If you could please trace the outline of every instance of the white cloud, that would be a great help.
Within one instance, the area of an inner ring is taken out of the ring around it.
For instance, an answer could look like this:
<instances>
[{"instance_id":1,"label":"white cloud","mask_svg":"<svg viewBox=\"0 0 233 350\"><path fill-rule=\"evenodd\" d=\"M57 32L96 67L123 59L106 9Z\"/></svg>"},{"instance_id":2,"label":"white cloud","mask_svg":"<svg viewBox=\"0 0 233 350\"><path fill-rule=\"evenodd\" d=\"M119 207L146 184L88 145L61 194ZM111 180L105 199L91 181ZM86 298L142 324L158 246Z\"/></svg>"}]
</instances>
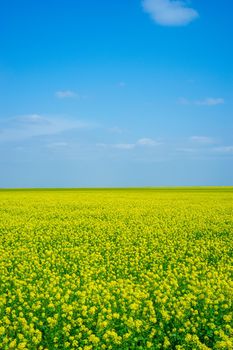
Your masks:
<instances>
[{"instance_id":1,"label":"white cloud","mask_svg":"<svg viewBox=\"0 0 233 350\"><path fill-rule=\"evenodd\" d=\"M4 120L2 128L0 124L0 141L3 142L14 141L18 141L28 139L34 137L48 135L52 135L59 134L65 131L75 129L86 128L91 126L91 124L85 123L80 121L73 118L53 116L46 116L35 114L20 116Z\"/></svg>"},{"instance_id":2,"label":"white cloud","mask_svg":"<svg viewBox=\"0 0 233 350\"><path fill-rule=\"evenodd\" d=\"M134 143L119 143L113 144L101 143L97 143L96 146L99 147L107 149L111 148L125 150L131 150L135 148L136 144Z\"/></svg>"},{"instance_id":3,"label":"white cloud","mask_svg":"<svg viewBox=\"0 0 233 350\"><path fill-rule=\"evenodd\" d=\"M216 142L213 139L213 138L205 136L193 136L189 138L191 139L190 140L195 143L202 144L212 144Z\"/></svg>"},{"instance_id":4,"label":"white cloud","mask_svg":"<svg viewBox=\"0 0 233 350\"><path fill-rule=\"evenodd\" d=\"M55 148L53 149L67 147L68 145L68 143L66 142L62 142L63 141L59 142L54 142L47 145L48 148Z\"/></svg>"},{"instance_id":5,"label":"white cloud","mask_svg":"<svg viewBox=\"0 0 233 350\"><path fill-rule=\"evenodd\" d=\"M197 151L197 149L196 148L184 147L179 147L181 148L176 148L176 151L181 152L188 153L193 154L191 153L196 153Z\"/></svg>"},{"instance_id":6,"label":"white cloud","mask_svg":"<svg viewBox=\"0 0 233 350\"><path fill-rule=\"evenodd\" d=\"M55 96L60 99L71 98L79 98L79 96L76 92L69 90L65 90L63 91L59 91L55 92Z\"/></svg>"},{"instance_id":7,"label":"white cloud","mask_svg":"<svg viewBox=\"0 0 233 350\"><path fill-rule=\"evenodd\" d=\"M214 106L224 104L225 102L223 98L206 98L206 99L198 101L195 102L196 105L205 106Z\"/></svg>"},{"instance_id":8,"label":"white cloud","mask_svg":"<svg viewBox=\"0 0 233 350\"><path fill-rule=\"evenodd\" d=\"M142 138L133 143L120 143L112 144L98 143L97 146L99 147L108 148L112 148L126 150L131 150L136 148L137 147L145 147L143 146L150 147L154 147L162 144L159 142L149 138Z\"/></svg>"},{"instance_id":9,"label":"white cloud","mask_svg":"<svg viewBox=\"0 0 233 350\"><path fill-rule=\"evenodd\" d=\"M13 120L25 123L33 123L37 124L41 122L44 122L46 118L38 114L32 114L28 115L25 115L14 118L13 119Z\"/></svg>"},{"instance_id":10,"label":"white cloud","mask_svg":"<svg viewBox=\"0 0 233 350\"><path fill-rule=\"evenodd\" d=\"M135 148L135 144L127 143L124 143L120 144L115 144L111 146L114 148L125 150L130 150Z\"/></svg>"},{"instance_id":11,"label":"white cloud","mask_svg":"<svg viewBox=\"0 0 233 350\"><path fill-rule=\"evenodd\" d=\"M214 106L221 105L225 103L225 100L222 98L217 98L209 97L202 100L191 101L186 98L182 97L181 96L178 100L178 104L183 105L188 105L205 106Z\"/></svg>"},{"instance_id":12,"label":"white cloud","mask_svg":"<svg viewBox=\"0 0 233 350\"><path fill-rule=\"evenodd\" d=\"M142 3L144 10L149 13L155 22L161 25L168 26L180 26L188 24L199 17L198 12L194 9L188 6L188 2L185 0L143 0Z\"/></svg>"},{"instance_id":13,"label":"white cloud","mask_svg":"<svg viewBox=\"0 0 233 350\"><path fill-rule=\"evenodd\" d=\"M142 138L138 140L137 143L138 145L143 146L147 146L152 147L160 145L161 143L152 139L148 138Z\"/></svg>"},{"instance_id":14,"label":"white cloud","mask_svg":"<svg viewBox=\"0 0 233 350\"><path fill-rule=\"evenodd\" d=\"M221 153L228 154L233 154L233 146L221 146L223 147L218 147L214 148L214 151Z\"/></svg>"}]
</instances>

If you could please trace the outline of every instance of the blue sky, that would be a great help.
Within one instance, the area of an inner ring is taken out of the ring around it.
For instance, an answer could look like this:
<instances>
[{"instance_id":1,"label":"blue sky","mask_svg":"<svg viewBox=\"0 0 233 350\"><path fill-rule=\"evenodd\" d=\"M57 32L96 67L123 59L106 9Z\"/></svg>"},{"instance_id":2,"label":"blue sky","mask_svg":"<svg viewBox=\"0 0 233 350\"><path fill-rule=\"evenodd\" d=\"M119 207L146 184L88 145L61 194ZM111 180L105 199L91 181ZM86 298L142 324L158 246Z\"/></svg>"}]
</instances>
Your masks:
<instances>
[{"instance_id":1,"label":"blue sky","mask_svg":"<svg viewBox=\"0 0 233 350\"><path fill-rule=\"evenodd\" d=\"M233 31L232 18L233 4L231 0L214 1L124 0L113 1L81 0L8 0L0 4L0 187L77 187L233 185L233 48L232 43Z\"/></svg>"}]
</instances>

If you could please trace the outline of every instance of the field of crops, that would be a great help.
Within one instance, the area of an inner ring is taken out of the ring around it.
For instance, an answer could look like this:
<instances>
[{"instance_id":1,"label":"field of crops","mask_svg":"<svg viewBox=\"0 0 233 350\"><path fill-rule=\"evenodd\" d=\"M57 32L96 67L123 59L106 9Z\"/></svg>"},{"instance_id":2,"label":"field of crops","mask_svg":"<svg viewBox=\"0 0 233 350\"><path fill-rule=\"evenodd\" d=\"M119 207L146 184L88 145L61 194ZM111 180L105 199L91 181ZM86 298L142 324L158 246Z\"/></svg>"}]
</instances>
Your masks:
<instances>
[{"instance_id":1,"label":"field of crops","mask_svg":"<svg viewBox=\"0 0 233 350\"><path fill-rule=\"evenodd\" d=\"M232 299L233 295L232 269L233 263L233 188L183 189L73 190L0 190L0 349L26 349L30 350L77 349L83 350L100 349L173 349L182 350L233 349Z\"/></svg>"}]
</instances>

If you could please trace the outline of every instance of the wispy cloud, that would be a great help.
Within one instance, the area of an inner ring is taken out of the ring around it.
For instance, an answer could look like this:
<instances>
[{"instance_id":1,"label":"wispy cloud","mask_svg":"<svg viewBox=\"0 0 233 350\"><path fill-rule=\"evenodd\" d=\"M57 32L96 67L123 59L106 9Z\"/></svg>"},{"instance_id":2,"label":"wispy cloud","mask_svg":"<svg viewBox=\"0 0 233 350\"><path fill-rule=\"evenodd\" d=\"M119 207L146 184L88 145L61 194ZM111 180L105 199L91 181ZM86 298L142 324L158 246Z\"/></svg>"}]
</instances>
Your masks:
<instances>
[{"instance_id":1,"label":"wispy cloud","mask_svg":"<svg viewBox=\"0 0 233 350\"><path fill-rule=\"evenodd\" d=\"M69 90L63 90L55 92L55 96L60 99L71 98L80 98L79 94L76 93L76 92Z\"/></svg>"},{"instance_id":2,"label":"wispy cloud","mask_svg":"<svg viewBox=\"0 0 233 350\"><path fill-rule=\"evenodd\" d=\"M215 152L226 154L233 154L233 145L229 145L231 146L227 146L217 147L213 149Z\"/></svg>"},{"instance_id":3,"label":"wispy cloud","mask_svg":"<svg viewBox=\"0 0 233 350\"><path fill-rule=\"evenodd\" d=\"M215 142L216 141L212 138L207 136L191 136L190 139L190 141L194 143L203 145L204 144L214 144Z\"/></svg>"},{"instance_id":4,"label":"wispy cloud","mask_svg":"<svg viewBox=\"0 0 233 350\"><path fill-rule=\"evenodd\" d=\"M197 11L189 6L189 1L183 0L143 0L142 3L144 10L149 13L155 22L161 25L168 26L182 26L188 24L199 17L199 15Z\"/></svg>"},{"instance_id":5,"label":"wispy cloud","mask_svg":"<svg viewBox=\"0 0 233 350\"><path fill-rule=\"evenodd\" d=\"M126 150L131 150L136 148L137 147L153 147L161 145L162 143L158 141L148 138L142 138L133 143L120 143L112 144L98 143L97 146L107 148L112 148Z\"/></svg>"},{"instance_id":6,"label":"wispy cloud","mask_svg":"<svg viewBox=\"0 0 233 350\"><path fill-rule=\"evenodd\" d=\"M196 101L195 103L196 105L205 106L214 106L224 104L225 102L223 98L205 98L207 99Z\"/></svg>"},{"instance_id":7,"label":"wispy cloud","mask_svg":"<svg viewBox=\"0 0 233 350\"><path fill-rule=\"evenodd\" d=\"M68 146L68 144L69 143L65 142L59 141L61 142L54 142L47 144L47 147L52 149L63 148Z\"/></svg>"},{"instance_id":8,"label":"wispy cloud","mask_svg":"<svg viewBox=\"0 0 233 350\"><path fill-rule=\"evenodd\" d=\"M113 144L112 147L115 148L125 150L130 150L135 148L135 144L127 143L121 143L119 144Z\"/></svg>"},{"instance_id":9,"label":"wispy cloud","mask_svg":"<svg viewBox=\"0 0 233 350\"><path fill-rule=\"evenodd\" d=\"M178 100L178 104L183 105L188 105L205 106L215 106L225 104L225 100L222 98L217 98L209 97L202 100L200 100L192 101L186 98L182 97L181 96Z\"/></svg>"},{"instance_id":10,"label":"wispy cloud","mask_svg":"<svg viewBox=\"0 0 233 350\"><path fill-rule=\"evenodd\" d=\"M34 137L46 135L52 135L59 134L63 132L68 130L75 129L86 128L91 126L91 124L80 121L73 118L53 116L46 116L35 114L20 116L12 118L6 119L0 123L0 142L16 141L28 139Z\"/></svg>"},{"instance_id":11,"label":"wispy cloud","mask_svg":"<svg viewBox=\"0 0 233 350\"><path fill-rule=\"evenodd\" d=\"M196 135L188 137L187 136L186 140L177 140L175 145L171 145L176 152L181 153L192 156L201 155L205 155L211 154L213 149L213 145L217 143L217 142L214 138L207 136L199 135ZM178 146L177 143L182 143Z\"/></svg>"},{"instance_id":12,"label":"wispy cloud","mask_svg":"<svg viewBox=\"0 0 233 350\"><path fill-rule=\"evenodd\" d=\"M148 138L142 138L137 141L137 145L143 146L147 146L152 147L157 146L161 144L161 142Z\"/></svg>"},{"instance_id":13,"label":"wispy cloud","mask_svg":"<svg viewBox=\"0 0 233 350\"><path fill-rule=\"evenodd\" d=\"M233 156L233 145L227 145L229 146L224 145L214 146L214 144L218 143L213 138L202 136L194 136L188 139L193 142L191 143L193 144L187 144L180 147L176 147L174 148L176 152L188 155L189 157L196 156L207 157L207 158L215 156L221 157L222 156Z\"/></svg>"},{"instance_id":14,"label":"wispy cloud","mask_svg":"<svg viewBox=\"0 0 233 350\"><path fill-rule=\"evenodd\" d=\"M97 143L96 146L102 148L107 149L111 148L116 149L126 150L130 150L134 149L136 144L134 143L118 143L114 144L102 143Z\"/></svg>"},{"instance_id":15,"label":"wispy cloud","mask_svg":"<svg viewBox=\"0 0 233 350\"><path fill-rule=\"evenodd\" d=\"M196 148L184 147L179 147L175 149L178 153L179 152L190 154L193 154L197 152L197 149Z\"/></svg>"}]
</instances>

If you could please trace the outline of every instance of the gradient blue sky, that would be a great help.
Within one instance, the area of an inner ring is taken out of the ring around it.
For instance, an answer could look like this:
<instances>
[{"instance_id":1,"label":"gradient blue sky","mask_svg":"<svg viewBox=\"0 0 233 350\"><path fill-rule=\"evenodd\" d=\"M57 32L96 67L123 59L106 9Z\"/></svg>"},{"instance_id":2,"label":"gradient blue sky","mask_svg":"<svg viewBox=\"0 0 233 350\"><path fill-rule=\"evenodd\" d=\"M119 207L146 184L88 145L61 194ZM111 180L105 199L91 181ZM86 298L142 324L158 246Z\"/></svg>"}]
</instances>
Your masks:
<instances>
[{"instance_id":1,"label":"gradient blue sky","mask_svg":"<svg viewBox=\"0 0 233 350\"><path fill-rule=\"evenodd\" d=\"M233 185L233 27L232 20L233 0L191 1L148 0L120 0L116 1L102 0L7 0L0 3L0 187L74 187L216 185Z\"/></svg>"}]
</instances>

